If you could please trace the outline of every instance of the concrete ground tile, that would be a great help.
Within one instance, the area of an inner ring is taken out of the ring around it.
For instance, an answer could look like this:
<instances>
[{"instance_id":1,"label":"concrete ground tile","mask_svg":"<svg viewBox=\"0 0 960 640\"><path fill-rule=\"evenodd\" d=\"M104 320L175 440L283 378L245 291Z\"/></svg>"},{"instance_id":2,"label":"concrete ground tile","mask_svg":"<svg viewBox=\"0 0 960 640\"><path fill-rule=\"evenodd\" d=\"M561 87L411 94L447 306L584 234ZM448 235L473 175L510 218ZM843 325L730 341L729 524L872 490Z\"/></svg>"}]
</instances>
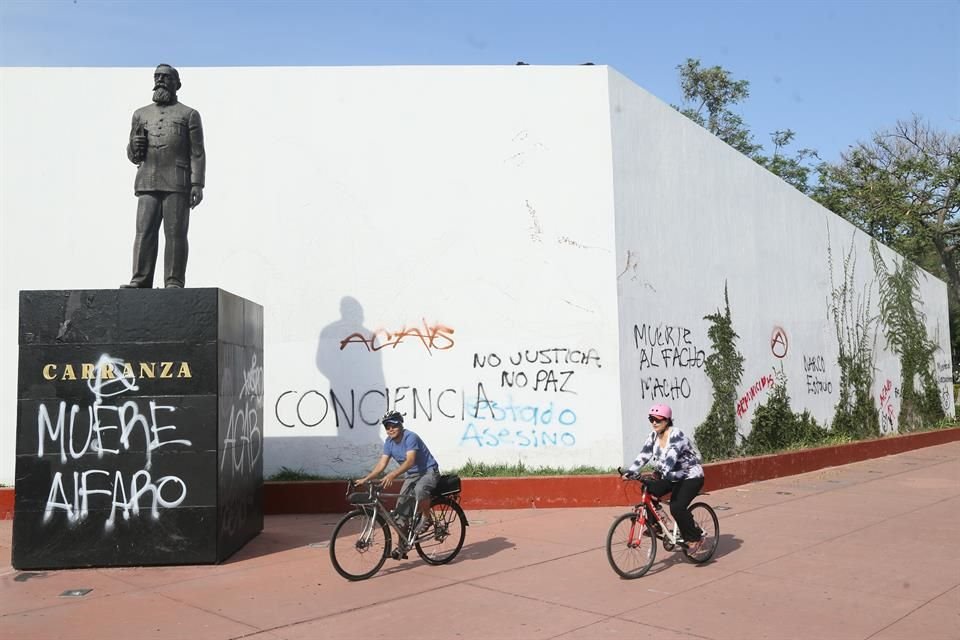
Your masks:
<instances>
[{"instance_id":1,"label":"concrete ground tile","mask_svg":"<svg viewBox=\"0 0 960 640\"><path fill-rule=\"evenodd\" d=\"M790 487L758 487L751 484L749 488L743 491L729 491L721 495L713 495L698 497L698 500L703 500L715 508L719 506L728 507L734 511L745 511L767 506L785 503L797 498L810 495L815 495L819 492L807 490L800 490Z\"/></svg>"},{"instance_id":2,"label":"concrete ground tile","mask_svg":"<svg viewBox=\"0 0 960 640\"><path fill-rule=\"evenodd\" d=\"M99 568L98 572L139 588L154 588L169 584L178 584L194 580L245 572L255 570L260 566L273 565L303 561L310 550L305 549L301 554L291 556L276 553L273 557L254 563L241 562L217 565L182 565L172 566Z\"/></svg>"},{"instance_id":3,"label":"concrete ground tile","mask_svg":"<svg viewBox=\"0 0 960 640\"><path fill-rule=\"evenodd\" d=\"M515 595L530 597L556 604L611 616L637 608L638 603L654 602L730 574L728 570L715 565L716 571L704 571L709 564L699 568L689 564L677 554L666 553L660 549L653 567L643 577L633 580L622 580L610 567L604 550L596 550L552 562L546 565L538 565L474 580L472 584ZM590 585L589 590L582 587L586 584Z\"/></svg>"},{"instance_id":4,"label":"concrete ground tile","mask_svg":"<svg viewBox=\"0 0 960 640\"><path fill-rule=\"evenodd\" d=\"M860 542L866 547L872 547L879 553L889 554L886 560L894 559L907 555L919 545L923 545L926 555L942 559L956 558L960 535L957 522L949 520L943 520L936 516L925 517L930 511L918 510L862 529L850 537L834 541L843 553Z\"/></svg>"},{"instance_id":5,"label":"concrete ground tile","mask_svg":"<svg viewBox=\"0 0 960 640\"><path fill-rule=\"evenodd\" d=\"M620 508L577 508L575 517L571 519L567 510L549 509L538 510L538 517L513 523L511 530L514 536L525 538L532 541L542 541L571 546L580 549L596 548L604 544L607 532L615 517L630 510L626 507Z\"/></svg>"},{"instance_id":6,"label":"concrete ground tile","mask_svg":"<svg viewBox=\"0 0 960 640\"><path fill-rule=\"evenodd\" d=\"M418 640L448 640L459 637L472 638L508 638L512 640L528 640L553 638L559 635L603 620L603 616L468 585L460 584L448 588L341 614L332 619L327 618L272 631L288 640L314 640L320 637L329 637L329 630L334 623L338 629L349 629L353 638L395 638L405 636L407 631ZM448 615L426 616L424 623L410 627L398 620L398 612L448 612Z\"/></svg>"},{"instance_id":7,"label":"concrete ground tile","mask_svg":"<svg viewBox=\"0 0 960 640\"><path fill-rule=\"evenodd\" d=\"M909 492L898 498L878 489L872 493L864 491L862 485L857 489L837 490L802 498L785 505L781 505L775 509L789 508L799 513L829 517L839 517L845 520L864 519L870 521L882 517L889 517L910 512L921 506L934 503L944 498L940 497L923 500L916 492Z\"/></svg>"},{"instance_id":8,"label":"concrete ground tile","mask_svg":"<svg viewBox=\"0 0 960 640\"><path fill-rule=\"evenodd\" d=\"M582 550L572 546L534 540L516 536L509 529L501 532L492 530L483 534L493 536L489 538L472 538L469 531L462 551L450 564L434 567L428 566L417 558L414 569L418 574L442 575L444 579L459 581L467 580L538 564L581 553Z\"/></svg>"},{"instance_id":9,"label":"concrete ground tile","mask_svg":"<svg viewBox=\"0 0 960 640\"><path fill-rule=\"evenodd\" d=\"M852 536L835 541L838 551L844 554L850 552L859 553L858 542L868 549L872 547L879 552L890 553L884 559L888 561L907 556L918 550L928 557L941 562L960 559L957 549L960 544L960 535L955 524L923 517L916 512L862 529Z\"/></svg>"},{"instance_id":10,"label":"concrete ground tile","mask_svg":"<svg viewBox=\"0 0 960 640\"><path fill-rule=\"evenodd\" d=\"M732 507L720 512L720 545L712 562L698 567L660 549L652 571L636 581L621 581L607 565L604 544L609 521L628 507L468 511L471 522L463 551L451 564L432 568L413 554L405 561L389 561L371 580L352 584L334 573L325 547L339 514L266 517L264 532L222 565L83 569L47 572L44 585L37 576L17 583L9 560L11 522L0 522L0 551L8 559L0 569L0 606L35 606L39 608L3 616L3 637L39 639L62 637L180 637L201 640L247 637L266 640L310 638L397 637L396 612L408 608L449 611L454 626L429 628L426 636L478 640L506 637L629 637L645 633L668 640L772 639L887 640L897 637L956 640L960 605L960 556L955 552L960 521L960 442L915 452L904 465L893 458L748 485L746 493L727 488L707 496L708 504ZM86 599L71 602L50 596L76 586L78 576L100 581ZM827 510L817 503L822 499L836 504ZM917 498L926 491L935 502Z\"/></svg>"},{"instance_id":11,"label":"concrete ground tile","mask_svg":"<svg viewBox=\"0 0 960 640\"><path fill-rule=\"evenodd\" d=\"M277 516L266 519L264 530L228 559L224 564L228 565L241 563L254 564L273 557L277 554L295 550L313 544L328 542L335 526L341 517L336 514L311 514L296 516Z\"/></svg>"},{"instance_id":12,"label":"concrete ground tile","mask_svg":"<svg viewBox=\"0 0 960 640\"><path fill-rule=\"evenodd\" d=\"M795 551L799 546L809 546L832 540L855 532L858 525L832 516L828 517L814 518L790 511L778 513L768 510L739 514L720 520L720 535L728 534L740 541L740 546L751 552L772 547L781 547L786 551Z\"/></svg>"},{"instance_id":13,"label":"concrete ground tile","mask_svg":"<svg viewBox=\"0 0 960 640\"><path fill-rule=\"evenodd\" d=\"M30 612L8 615L3 618L3 637L7 640L54 640L58 638L73 640L102 640L106 638L130 638L160 640L181 640L185 638L202 638L206 640L224 640L256 632L254 628L191 606L173 602L162 596L145 592L117 594L112 597L77 602L62 606L52 606Z\"/></svg>"},{"instance_id":14,"label":"concrete ground tile","mask_svg":"<svg viewBox=\"0 0 960 640\"><path fill-rule=\"evenodd\" d=\"M677 632L667 629L660 629L647 624L641 625L632 621L628 621L617 618L610 618L580 628L556 637L556 640L588 640L605 639L624 640L625 638L644 637L654 638L658 640L704 640L703 636L696 636Z\"/></svg>"},{"instance_id":15,"label":"concrete ground tile","mask_svg":"<svg viewBox=\"0 0 960 640\"><path fill-rule=\"evenodd\" d=\"M807 640L814 638L837 640L865 639L910 612L917 604L892 597L870 596L824 585L815 586L752 574L739 573L687 592L683 597L673 598L623 614L621 618L642 622L652 616L662 625L677 631L719 640L742 640L746 638L770 638L778 640Z\"/></svg>"},{"instance_id":16,"label":"concrete ground tile","mask_svg":"<svg viewBox=\"0 0 960 640\"><path fill-rule=\"evenodd\" d=\"M904 617L885 628L875 635L871 636L870 640L900 640L913 638L925 640L957 640L960 636L960 609L929 604L913 611Z\"/></svg>"},{"instance_id":17,"label":"concrete ground tile","mask_svg":"<svg viewBox=\"0 0 960 640\"><path fill-rule=\"evenodd\" d=\"M613 515L617 510L609 508L588 508L578 509L572 523L565 515L569 511L564 509L525 509L526 517L511 520L498 523L487 521L485 528L493 530L501 530L507 526L512 533L531 539L538 539L563 544L569 543L566 536L574 530L590 527L596 528Z\"/></svg>"},{"instance_id":18,"label":"concrete ground tile","mask_svg":"<svg viewBox=\"0 0 960 640\"><path fill-rule=\"evenodd\" d=\"M960 611L960 584L944 593L932 600L931 604L948 607L956 611Z\"/></svg>"},{"instance_id":19,"label":"concrete ground tile","mask_svg":"<svg viewBox=\"0 0 960 640\"><path fill-rule=\"evenodd\" d=\"M930 556L926 551L914 548L905 555L886 552L860 539L843 540L843 547L821 545L782 557L749 569L748 573L789 580L810 585L825 585L849 591L900 597L919 603L935 598L960 581L960 558L947 559Z\"/></svg>"},{"instance_id":20,"label":"concrete ground tile","mask_svg":"<svg viewBox=\"0 0 960 640\"><path fill-rule=\"evenodd\" d=\"M896 477L879 480L870 485L862 484L852 491L866 495L873 494L879 498L894 499L912 502L917 506L934 503L941 500L957 496L960 491L959 484L932 470L910 474L902 474Z\"/></svg>"},{"instance_id":21,"label":"concrete ground tile","mask_svg":"<svg viewBox=\"0 0 960 640\"><path fill-rule=\"evenodd\" d=\"M510 509L488 510L473 510L465 509L464 511L470 526L487 526L506 523L538 517L541 510L537 509Z\"/></svg>"},{"instance_id":22,"label":"concrete ground tile","mask_svg":"<svg viewBox=\"0 0 960 640\"><path fill-rule=\"evenodd\" d=\"M258 632L251 635L246 635L242 636L242 640L284 640L282 635L278 635L274 632L265 632Z\"/></svg>"},{"instance_id":23,"label":"concrete ground tile","mask_svg":"<svg viewBox=\"0 0 960 640\"><path fill-rule=\"evenodd\" d=\"M366 581L350 582L335 573L325 549L318 551L311 562L291 563L199 579L158 588L156 592L182 603L202 602L206 610L260 629L268 630L290 621L309 620L357 608L363 608L412 594L449 585L450 581L427 575L414 576L409 570L415 565L413 560L398 563L390 559L379 573ZM284 585L280 590L264 589L265 584Z\"/></svg>"},{"instance_id":24,"label":"concrete ground tile","mask_svg":"<svg viewBox=\"0 0 960 640\"><path fill-rule=\"evenodd\" d=\"M804 536L816 541L827 540L859 531L878 524L887 522L892 514L881 510L863 511L853 514L835 510L818 509L815 501L802 504L796 503L772 506L765 509L744 514L743 519L751 523L763 523L763 535Z\"/></svg>"},{"instance_id":25,"label":"concrete ground tile","mask_svg":"<svg viewBox=\"0 0 960 640\"><path fill-rule=\"evenodd\" d=\"M82 597L83 601L97 600L124 593L129 589L129 585L94 569L74 569L53 571L11 571L0 578L0 614L5 616L15 613L65 605L82 599L71 600L60 597L63 592L74 589L93 589L88 594Z\"/></svg>"},{"instance_id":26,"label":"concrete ground tile","mask_svg":"<svg viewBox=\"0 0 960 640\"><path fill-rule=\"evenodd\" d=\"M10 566L12 559L12 519L10 520L0 520L0 566Z\"/></svg>"}]
</instances>

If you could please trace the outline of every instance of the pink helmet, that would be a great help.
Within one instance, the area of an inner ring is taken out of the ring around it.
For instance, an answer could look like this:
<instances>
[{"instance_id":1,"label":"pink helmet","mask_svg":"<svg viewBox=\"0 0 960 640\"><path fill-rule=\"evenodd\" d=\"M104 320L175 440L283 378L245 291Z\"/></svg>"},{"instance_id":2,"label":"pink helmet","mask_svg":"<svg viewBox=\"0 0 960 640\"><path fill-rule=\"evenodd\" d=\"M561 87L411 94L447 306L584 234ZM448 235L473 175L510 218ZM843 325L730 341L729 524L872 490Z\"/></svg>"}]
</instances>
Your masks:
<instances>
[{"instance_id":1,"label":"pink helmet","mask_svg":"<svg viewBox=\"0 0 960 640\"><path fill-rule=\"evenodd\" d=\"M667 405L663 404L654 404L648 412L648 415L655 416L667 419L672 419L672 412L671 408Z\"/></svg>"}]
</instances>

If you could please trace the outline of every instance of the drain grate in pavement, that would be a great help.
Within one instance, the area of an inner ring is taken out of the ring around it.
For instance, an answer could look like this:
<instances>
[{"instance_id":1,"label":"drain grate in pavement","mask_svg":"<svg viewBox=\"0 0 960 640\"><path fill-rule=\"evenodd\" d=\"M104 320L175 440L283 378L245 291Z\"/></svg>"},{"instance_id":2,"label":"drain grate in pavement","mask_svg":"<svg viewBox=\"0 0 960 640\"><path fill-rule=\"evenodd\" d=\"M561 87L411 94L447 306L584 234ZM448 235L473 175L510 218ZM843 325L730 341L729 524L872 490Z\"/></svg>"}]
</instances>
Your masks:
<instances>
[{"instance_id":1,"label":"drain grate in pavement","mask_svg":"<svg viewBox=\"0 0 960 640\"><path fill-rule=\"evenodd\" d=\"M329 546L329 541L324 541L326 542L321 542L309 543L307 546L311 548L328 548Z\"/></svg>"},{"instance_id":2,"label":"drain grate in pavement","mask_svg":"<svg viewBox=\"0 0 960 640\"><path fill-rule=\"evenodd\" d=\"M792 492L782 491L777 491L776 494L779 495L793 495L793 493Z\"/></svg>"},{"instance_id":3,"label":"drain grate in pavement","mask_svg":"<svg viewBox=\"0 0 960 640\"><path fill-rule=\"evenodd\" d=\"M81 588L79 589L70 589L65 591L60 594L60 597L81 597L86 595L93 590L90 588Z\"/></svg>"},{"instance_id":4,"label":"drain grate in pavement","mask_svg":"<svg viewBox=\"0 0 960 640\"><path fill-rule=\"evenodd\" d=\"M730 510L732 507L724 505L719 505L713 507L715 511L723 511Z\"/></svg>"}]
</instances>

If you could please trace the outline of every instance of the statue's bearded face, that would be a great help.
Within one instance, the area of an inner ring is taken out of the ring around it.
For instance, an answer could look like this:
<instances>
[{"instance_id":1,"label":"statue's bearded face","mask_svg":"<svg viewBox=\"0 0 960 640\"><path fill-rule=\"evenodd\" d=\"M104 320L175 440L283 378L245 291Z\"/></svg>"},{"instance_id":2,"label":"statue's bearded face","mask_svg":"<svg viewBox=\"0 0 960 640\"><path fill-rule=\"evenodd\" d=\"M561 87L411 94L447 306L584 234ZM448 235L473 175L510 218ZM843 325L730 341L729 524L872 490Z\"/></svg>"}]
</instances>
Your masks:
<instances>
[{"instance_id":1,"label":"statue's bearded face","mask_svg":"<svg viewBox=\"0 0 960 640\"><path fill-rule=\"evenodd\" d=\"M158 104L164 105L173 103L176 98L177 82L170 68L164 67L158 67L154 74L154 84L153 101Z\"/></svg>"}]
</instances>

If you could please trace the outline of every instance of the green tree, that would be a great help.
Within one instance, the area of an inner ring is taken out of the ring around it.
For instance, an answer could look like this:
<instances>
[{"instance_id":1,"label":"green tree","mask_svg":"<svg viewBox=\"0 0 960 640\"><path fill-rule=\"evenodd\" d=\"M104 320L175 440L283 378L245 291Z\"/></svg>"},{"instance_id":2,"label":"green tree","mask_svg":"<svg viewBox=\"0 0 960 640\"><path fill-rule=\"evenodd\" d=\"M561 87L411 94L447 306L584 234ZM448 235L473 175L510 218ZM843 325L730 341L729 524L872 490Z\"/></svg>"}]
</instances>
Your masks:
<instances>
[{"instance_id":1,"label":"green tree","mask_svg":"<svg viewBox=\"0 0 960 640\"><path fill-rule=\"evenodd\" d=\"M850 221L878 240L897 251L947 282L953 340L953 362L960 362L960 242L960 135L937 130L916 115L912 120L899 122L892 129L876 132L869 142L860 142L844 153L837 164L822 163L818 168L819 182L811 195L823 205Z\"/></svg>"},{"instance_id":2,"label":"green tree","mask_svg":"<svg viewBox=\"0 0 960 640\"><path fill-rule=\"evenodd\" d=\"M789 129L775 131L770 134L773 151L770 156L763 154L763 145L756 143L749 128L732 108L749 98L749 82L745 80L735 80L729 71L719 66L703 67L698 59L689 58L678 67L684 106L673 106L681 113L702 126L722 140L804 193L809 192L808 179L814 169L809 163L818 156L814 150L803 148L790 155L784 153L795 137L795 132Z\"/></svg>"},{"instance_id":3,"label":"green tree","mask_svg":"<svg viewBox=\"0 0 960 640\"><path fill-rule=\"evenodd\" d=\"M875 133L870 142L860 142L842 155L838 164L823 163L819 169L819 183L812 195L823 205L852 222L878 240L923 266L930 267L930 250L937 256L939 264L935 272L948 281L950 298L960 304L960 266L957 249L960 238L960 221L957 216L960 211L960 136L936 130L916 116L912 121L898 122L893 129Z\"/></svg>"},{"instance_id":4,"label":"green tree","mask_svg":"<svg viewBox=\"0 0 960 640\"><path fill-rule=\"evenodd\" d=\"M752 134L739 115L730 109L749 97L749 82L745 80L734 80L729 71L719 66L709 67L702 67L699 60L688 58L685 62L677 67L680 73L681 87L686 107L676 107L681 113L702 126L725 142L745 155L752 156L761 150L761 145L754 144Z\"/></svg>"},{"instance_id":5,"label":"green tree","mask_svg":"<svg viewBox=\"0 0 960 640\"><path fill-rule=\"evenodd\" d=\"M769 157L759 154L753 155L754 160L785 181L803 193L808 194L811 190L809 183L810 175L815 169L809 163L814 159L820 159L815 151L808 148L802 148L798 150L791 156L785 155L784 150L793 140L796 134L791 129L774 131L771 135L771 141L774 147L773 154Z\"/></svg>"}]
</instances>

